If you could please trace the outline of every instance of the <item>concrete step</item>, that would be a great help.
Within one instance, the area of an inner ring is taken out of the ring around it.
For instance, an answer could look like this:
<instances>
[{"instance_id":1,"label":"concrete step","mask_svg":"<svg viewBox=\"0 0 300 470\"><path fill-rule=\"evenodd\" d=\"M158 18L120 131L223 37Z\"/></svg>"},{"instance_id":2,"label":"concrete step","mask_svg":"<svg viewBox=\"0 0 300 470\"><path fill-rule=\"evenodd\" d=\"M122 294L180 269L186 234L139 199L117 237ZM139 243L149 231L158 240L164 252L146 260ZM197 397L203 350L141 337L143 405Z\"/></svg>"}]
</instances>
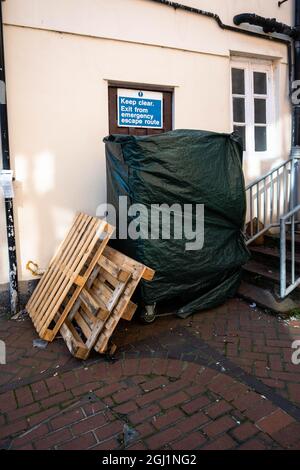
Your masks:
<instances>
[{"instance_id":1,"label":"concrete step","mask_svg":"<svg viewBox=\"0 0 300 470\"><path fill-rule=\"evenodd\" d=\"M274 247L278 247L279 249L280 243L280 234L278 233L274 234L268 233L264 235L264 241L266 246ZM295 243L296 251L300 251L300 232L297 232L295 236ZM286 234L286 239L287 247L290 251L291 248L291 237L289 233Z\"/></svg>"},{"instance_id":2,"label":"concrete step","mask_svg":"<svg viewBox=\"0 0 300 470\"><path fill-rule=\"evenodd\" d=\"M243 268L243 281L239 291L239 295L251 302L255 302L260 307L271 310L278 313L287 314L292 310L300 307L300 287L296 288L287 298L283 300L279 298L280 278L280 238L279 234L267 234L264 238L264 245L260 246L248 246L251 252L252 258ZM290 246L291 248L291 237L287 232L287 264L287 283L289 286L290 280L291 256ZM300 276L300 233L296 234L296 277Z\"/></svg>"},{"instance_id":3,"label":"concrete step","mask_svg":"<svg viewBox=\"0 0 300 470\"><path fill-rule=\"evenodd\" d=\"M243 280L263 288L268 289L276 293L274 294L279 294L280 280L280 272L278 267L266 266L265 264L255 260L251 259L243 268ZM292 298L300 301L300 287L298 287L290 294ZM290 282L290 276L288 271L287 274L287 284L291 283Z\"/></svg>"},{"instance_id":4,"label":"concrete step","mask_svg":"<svg viewBox=\"0 0 300 470\"><path fill-rule=\"evenodd\" d=\"M272 247L264 245L265 246L250 246L249 248L251 252L252 258L253 259L268 266L273 266L279 269L280 265L280 252L279 247ZM296 254L295 259L296 263L296 267L300 276L300 250L296 250ZM287 263L287 267L291 266L290 265L291 259L291 253L288 249L286 255Z\"/></svg>"},{"instance_id":5,"label":"concrete step","mask_svg":"<svg viewBox=\"0 0 300 470\"><path fill-rule=\"evenodd\" d=\"M238 291L238 295L243 298L252 303L254 302L259 307L270 310L274 312L286 315L290 313L293 309L300 308L300 301L297 302L289 297L283 300L280 299L274 294L269 290L243 281L242 282Z\"/></svg>"}]
</instances>

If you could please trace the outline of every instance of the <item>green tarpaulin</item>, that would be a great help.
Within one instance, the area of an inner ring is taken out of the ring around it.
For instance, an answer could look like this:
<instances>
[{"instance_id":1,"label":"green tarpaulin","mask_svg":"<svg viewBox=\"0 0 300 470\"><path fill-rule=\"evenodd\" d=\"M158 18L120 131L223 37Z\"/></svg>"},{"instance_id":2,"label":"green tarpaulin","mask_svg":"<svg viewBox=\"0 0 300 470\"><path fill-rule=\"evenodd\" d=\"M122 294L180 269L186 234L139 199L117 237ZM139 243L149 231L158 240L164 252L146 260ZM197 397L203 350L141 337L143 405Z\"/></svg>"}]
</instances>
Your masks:
<instances>
[{"instance_id":1,"label":"green tarpaulin","mask_svg":"<svg viewBox=\"0 0 300 470\"><path fill-rule=\"evenodd\" d=\"M171 239L151 239L151 216L147 222L144 213L122 217L122 223L128 226L138 216L140 221L144 237L133 240L129 238L116 241L118 248L125 253L152 268L156 271L153 282L142 282L140 295L145 304L177 299L181 306L177 312L179 316L185 317L200 310L214 307L234 295L239 285L242 265L246 263L249 257L242 233L246 208L244 179L242 168L242 146L236 134L224 134L194 130L177 130L162 134L146 136L111 135L105 138L107 171L107 202L114 205L118 212L119 196L126 196L128 205L141 204L147 208L149 215L158 211L165 214L165 210L158 209L158 205L176 205L171 218ZM194 230L196 227L196 204L204 204L204 243L201 249L186 250L190 240L184 237L176 240L172 231L175 219L178 222L186 207L193 207L192 217ZM145 233L149 227L149 236L145 239Z\"/></svg>"}]
</instances>

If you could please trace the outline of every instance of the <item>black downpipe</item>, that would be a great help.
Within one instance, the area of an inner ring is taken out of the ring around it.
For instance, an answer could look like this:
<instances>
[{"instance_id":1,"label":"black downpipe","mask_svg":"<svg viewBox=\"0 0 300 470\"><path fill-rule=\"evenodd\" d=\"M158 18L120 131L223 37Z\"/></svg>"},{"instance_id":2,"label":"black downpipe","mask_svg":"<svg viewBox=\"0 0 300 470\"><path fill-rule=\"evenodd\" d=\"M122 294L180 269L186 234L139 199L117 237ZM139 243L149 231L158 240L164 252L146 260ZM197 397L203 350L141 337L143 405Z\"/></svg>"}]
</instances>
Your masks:
<instances>
[{"instance_id":1,"label":"black downpipe","mask_svg":"<svg viewBox=\"0 0 300 470\"><path fill-rule=\"evenodd\" d=\"M292 90L292 84L294 73L294 56L293 51L294 53L292 46L292 42L288 44L288 65L289 91L289 95L291 98Z\"/></svg>"},{"instance_id":2,"label":"black downpipe","mask_svg":"<svg viewBox=\"0 0 300 470\"><path fill-rule=\"evenodd\" d=\"M283 23L277 22L275 18L265 18L255 14L248 13L244 13L235 16L233 20L235 25L239 25L243 23L246 23L257 26L262 27L264 33L276 33L286 35L292 38L300 38L299 31L294 27L289 26Z\"/></svg>"},{"instance_id":3,"label":"black downpipe","mask_svg":"<svg viewBox=\"0 0 300 470\"><path fill-rule=\"evenodd\" d=\"M13 200L10 198L5 198L6 223L8 246L9 268L9 284L10 304L11 316L17 313L19 302L18 284L17 263L16 251L15 232L13 208ZM1 136L1 144L3 168L5 170L11 170L10 160L8 126L8 121L6 99L5 64L4 59L3 27L2 6L2 1L0 1L0 114Z\"/></svg>"},{"instance_id":4,"label":"black downpipe","mask_svg":"<svg viewBox=\"0 0 300 470\"><path fill-rule=\"evenodd\" d=\"M291 201L291 208L296 207L299 202L299 170L300 148L300 104L298 104L292 100L292 147L291 156L294 160L293 165L294 172L293 181L293 197ZM293 81L300 81L300 0L295 0L295 13L294 11L295 19L295 29L298 33L298 34L293 43L294 47L293 49L294 57L294 66Z\"/></svg>"},{"instance_id":5,"label":"black downpipe","mask_svg":"<svg viewBox=\"0 0 300 470\"><path fill-rule=\"evenodd\" d=\"M298 33L298 37L294 42L294 72L293 81L300 80L300 0L295 0L295 29ZM293 108L293 126L292 147L300 147L300 106L292 102Z\"/></svg>"}]
</instances>

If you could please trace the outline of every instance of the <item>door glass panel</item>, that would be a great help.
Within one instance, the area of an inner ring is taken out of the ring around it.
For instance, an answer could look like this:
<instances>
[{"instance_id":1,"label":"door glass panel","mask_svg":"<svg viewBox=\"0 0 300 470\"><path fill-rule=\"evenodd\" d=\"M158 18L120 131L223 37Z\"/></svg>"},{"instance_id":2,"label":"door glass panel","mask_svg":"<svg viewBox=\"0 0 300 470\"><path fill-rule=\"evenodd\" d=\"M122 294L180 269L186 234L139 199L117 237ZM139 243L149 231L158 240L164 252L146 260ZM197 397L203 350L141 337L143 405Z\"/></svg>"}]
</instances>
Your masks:
<instances>
[{"instance_id":1,"label":"door glass panel","mask_svg":"<svg viewBox=\"0 0 300 470\"><path fill-rule=\"evenodd\" d=\"M267 75L266 73L258 72L254 72L254 93L257 94L262 94L266 95L267 93Z\"/></svg>"},{"instance_id":2,"label":"door glass panel","mask_svg":"<svg viewBox=\"0 0 300 470\"><path fill-rule=\"evenodd\" d=\"M245 121L245 99L243 98L235 98L234 96L233 101L233 118L234 122L244 123Z\"/></svg>"},{"instance_id":3,"label":"door glass panel","mask_svg":"<svg viewBox=\"0 0 300 470\"><path fill-rule=\"evenodd\" d=\"M255 123L258 124L266 124L266 100L262 99L254 99L255 115Z\"/></svg>"},{"instance_id":4,"label":"door glass panel","mask_svg":"<svg viewBox=\"0 0 300 470\"><path fill-rule=\"evenodd\" d=\"M264 126L260 126L262 127L255 126L255 151L258 152L263 152L267 150L267 138L266 127Z\"/></svg>"},{"instance_id":5,"label":"door glass panel","mask_svg":"<svg viewBox=\"0 0 300 470\"><path fill-rule=\"evenodd\" d=\"M242 69L236 69L232 68L232 93L235 94L239 94L244 95L245 93L245 85L244 70Z\"/></svg>"},{"instance_id":6,"label":"door glass panel","mask_svg":"<svg viewBox=\"0 0 300 470\"><path fill-rule=\"evenodd\" d=\"M234 125L234 131L239 134L243 142L243 150L246 151L246 134L245 130L246 130L245 126L238 126Z\"/></svg>"}]
</instances>

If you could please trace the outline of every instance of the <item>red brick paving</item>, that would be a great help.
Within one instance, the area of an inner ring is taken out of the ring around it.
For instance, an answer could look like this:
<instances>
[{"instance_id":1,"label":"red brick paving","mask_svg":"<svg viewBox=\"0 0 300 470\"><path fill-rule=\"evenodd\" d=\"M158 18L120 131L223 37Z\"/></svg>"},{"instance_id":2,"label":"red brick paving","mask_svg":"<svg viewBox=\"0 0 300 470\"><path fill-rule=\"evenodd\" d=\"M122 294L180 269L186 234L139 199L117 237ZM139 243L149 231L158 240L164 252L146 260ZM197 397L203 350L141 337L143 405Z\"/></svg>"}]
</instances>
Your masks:
<instances>
[{"instance_id":1,"label":"red brick paving","mask_svg":"<svg viewBox=\"0 0 300 470\"><path fill-rule=\"evenodd\" d=\"M115 363L105 361L96 355L86 364L72 359L60 338L41 350L33 348L32 341L36 335L29 319L20 322L0 321L0 339L6 337L8 364L1 367L0 395L0 440L2 448L21 449L124 449L123 431L125 423L136 429L139 437L126 448L135 449L300 449L300 423L294 413L290 414L271 398L267 399L225 370L221 372L193 361L185 347L180 360L163 357L145 357L139 357L134 347L154 334L156 338L165 332L171 333L177 327L183 327L199 341L199 349L205 343L245 371L265 384L278 394L296 405L300 406L300 366L291 365L292 341L300 338L300 321L284 322L260 311L251 309L243 302L235 299L218 308L183 320L172 317L158 318L153 326L142 326L137 322L126 323L118 329L114 341L128 348ZM162 344L166 351L181 347L176 338L171 337Z\"/></svg>"},{"instance_id":2,"label":"red brick paving","mask_svg":"<svg viewBox=\"0 0 300 470\"><path fill-rule=\"evenodd\" d=\"M13 409L4 411L2 404L6 394L0 395L0 404L5 424L1 426L1 439L4 447L15 449L83 449L102 448L106 449L123 448L122 442L124 425L126 422L137 430L138 436L134 445L152 449L185 449L252 448L270 449L285 448L296 448L300 446L299 422L278 407L269 412L267 406L265 416L257 420L248 418L245 408L245 397L249 397L249 408L262 399L259 395L252 391L241 389L239 394L229 400L224 398L221 391L216 392L223 380L227 389L235 388L237 382L232 378L220 373L208 374L209 370L199 365L194 377L185 383L181 379L187 364L183 361L168 359L168 370L178 370L177 378L167 375L157 375L155 371L164 359L155 358L148 365L148 375L139 375L139 385L133 379L137 376L121 375L117 372L114 378L110 372L109 385L106 380L107 374L100 376L94 394L78 396L64 383L65 375L68 382L71 373L76 378L79 371L60 373L59 378L69 395L59 403L59 408L52 405L41 413L44 400L37 397L35 404L37 408L27 405L21 405L15 400ZM191 396L185 390L196 389L195 383L201 383L201 378L209 386L199 390L198 395ZM129 364L134 372L139 365L140 359L125 359L127 372ZM97 364L88 366L87 374L91 379L97 372ZM43 390L47 381L41 380L28 387ZM122 393L122 406L127 407L126 414L120 413L120 393ZM107 397L111 398L111 406L106 406L103 400ZM49 399L62 394L49 392ZM140 402L141 397L148 397L147 403ZM147 392L147 383L152 390ZM129 391L127 401L125 391ZM263 399L266 405L269 400ZM106 368L111 369L108 362ZM94 379L91 384L95 387ZM121 390L116 394L115 389Z\"/></svg>"},{"instance_id":3,"label":"red brick paving","mask_svg":"<svg viewBox=\"0 0 300 470\"><path fill-rule=\"evenodd\" d=\"M238 299L233 299L228 301L223 305L213 310L202 312L184 320L166 317L155 321L155 333L179 326L188 327L190 332L196 335L247 372L253 375L272 388L279 394L300 406L300 365L292 365L291 356L294 351L291 347L292 342L300 338L300 320L286 321L265 313L258 309L251 309L248 304ZM133 343L146 337L151 327L145 327L141 325L126 325L127 330L119 328L115 336L115 341L119 344Z\"/></svg>"}]
</instances>

